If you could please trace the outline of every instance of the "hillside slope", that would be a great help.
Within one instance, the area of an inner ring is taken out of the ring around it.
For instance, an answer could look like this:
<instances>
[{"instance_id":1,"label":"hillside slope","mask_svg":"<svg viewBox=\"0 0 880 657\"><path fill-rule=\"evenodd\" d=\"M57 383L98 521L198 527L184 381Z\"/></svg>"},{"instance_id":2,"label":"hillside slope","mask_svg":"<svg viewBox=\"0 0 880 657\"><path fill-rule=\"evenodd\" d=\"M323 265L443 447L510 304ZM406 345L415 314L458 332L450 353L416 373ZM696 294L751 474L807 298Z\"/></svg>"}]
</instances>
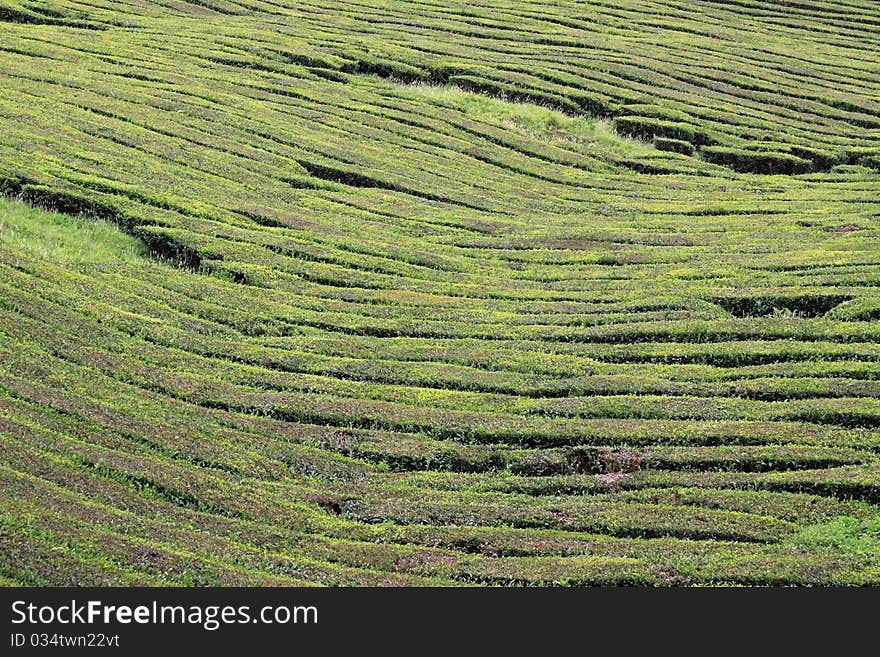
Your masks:
<instances>
[{"instance_id":1,"label":"hillside slope","mask_svg":"<svg viewBox=\"0 0 880 657\"><path fill-rule=\"evenodd\" d=\"M454 585L476 584L880 584L880 60L880 9L872 2L535 2L180 2L0 0L0 553L0 584Z\"/></svg>"}]
</instances>

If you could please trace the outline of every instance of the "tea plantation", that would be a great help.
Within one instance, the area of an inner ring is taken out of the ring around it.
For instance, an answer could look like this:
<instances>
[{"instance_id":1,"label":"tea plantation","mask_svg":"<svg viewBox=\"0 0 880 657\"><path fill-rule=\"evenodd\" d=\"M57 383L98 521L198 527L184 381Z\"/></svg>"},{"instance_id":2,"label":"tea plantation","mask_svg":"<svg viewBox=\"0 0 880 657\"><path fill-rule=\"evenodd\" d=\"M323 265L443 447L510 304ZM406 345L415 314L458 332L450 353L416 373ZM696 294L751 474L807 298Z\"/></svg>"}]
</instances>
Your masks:
<instances>
[{"instance_id":1,"label":"tea plantation","mask_svg":"<svg viewBox=\"0 0 880 657\"><path fill-rule=\"evenodd\" d=\"M880 585L880 5L870 0L559 0L303 0L0 0L0 585Z\"/></svg>"}]
</instances>

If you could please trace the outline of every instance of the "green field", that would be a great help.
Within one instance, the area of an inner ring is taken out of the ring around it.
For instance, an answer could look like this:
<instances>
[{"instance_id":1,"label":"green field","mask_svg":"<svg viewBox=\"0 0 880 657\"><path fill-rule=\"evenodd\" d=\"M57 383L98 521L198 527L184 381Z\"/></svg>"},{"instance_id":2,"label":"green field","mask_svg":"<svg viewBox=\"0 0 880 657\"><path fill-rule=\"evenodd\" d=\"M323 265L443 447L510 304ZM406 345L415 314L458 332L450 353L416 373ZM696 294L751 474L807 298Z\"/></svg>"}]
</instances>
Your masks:
<instances>
[{"instance_id":1,"label":"green field","mask_svg":"<svg viewBox=\"0 0 880 657\"><path fill-rule=\"evenodd\" d=\"M880 585L880 5L872 0L358 1L216 0L0 0L0 585Z\"/></svg>"}]
</instances>

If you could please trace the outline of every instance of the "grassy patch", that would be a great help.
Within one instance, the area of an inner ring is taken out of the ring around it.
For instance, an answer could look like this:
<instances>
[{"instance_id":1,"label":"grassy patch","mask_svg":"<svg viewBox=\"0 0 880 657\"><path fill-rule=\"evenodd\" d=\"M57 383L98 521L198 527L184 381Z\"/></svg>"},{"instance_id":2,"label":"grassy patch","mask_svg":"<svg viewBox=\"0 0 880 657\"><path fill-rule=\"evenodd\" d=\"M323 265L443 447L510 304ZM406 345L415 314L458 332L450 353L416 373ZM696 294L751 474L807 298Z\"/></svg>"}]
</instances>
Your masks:
<instances>
[{"instance_id":1,"label":"grassy patch","mask_svg":"<svg viewBox=\"0 0 880 657\"><path fill-rule=\"evenodd\" d=\"M518 132L540 141L585 152L604 159L650 154L654 151L649 145L637 139L628 139L618 134L610 120L588 117L573 117L554 109L530 102L517 102L480 93L464 90L452 84L442 85L416 83L407 86L407 91L436 103L455 109L471 119L492 124L501 128Z\"/></svg>"},{"instance_id":2,"label":"grassy patch","mask_svg":"<svg viewBox=\"0 0 880 657\"><path fill-rule=\"evenodd\" d=\"M840 516L824 524L810 526L787 540L791 544L814 550L819 550L832 554L847 557L865 565L880 566L880 514L867 517Z\"/></svg>"},{"instance_id":3,"label":"grassy patch","mask_svg":"<svg viewBox=\"0 0 880 657\"><path fill-rule=\"evenodd\" d=\"M104 220L48 212L19 201L0 198L0 245L9 251L24 253L31 257L54 263L77 266L99 264L136 263L146 256L146 250L142 242L126 234L117 226Z\"/></svg>"}]
</instances>

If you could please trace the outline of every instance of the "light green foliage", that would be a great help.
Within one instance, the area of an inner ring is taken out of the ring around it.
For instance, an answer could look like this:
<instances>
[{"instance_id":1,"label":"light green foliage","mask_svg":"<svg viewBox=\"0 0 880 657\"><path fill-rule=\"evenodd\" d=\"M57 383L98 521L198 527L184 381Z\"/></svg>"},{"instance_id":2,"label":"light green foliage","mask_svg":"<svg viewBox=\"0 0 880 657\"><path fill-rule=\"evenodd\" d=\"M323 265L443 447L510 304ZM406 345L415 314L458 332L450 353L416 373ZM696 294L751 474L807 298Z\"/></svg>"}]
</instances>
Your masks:
<instances>
[{"instance_id":1,"label":"light green foliage","mask_svg":"<svg viewBox=\"0 0 880 657\"><path fill-rule=\"evenodd\" d=\"M103 220L46 212L22 202L0 198L0 245L12 252L20 252L32 258L49 262L70 265L82 265L124 262L136 264L145 254L144 245L137 240L124 234L117 226Z\"/></svg>"},{"instance_id":2,"label":"light green foliage","mask_svg":"<svg viewBox=\"0 0 880 657\"><path fill-rule=\"evenodd\" d=\"M571 117L551 108L528 102L512 102L506 99L463 90L451 84L441 85L417 83L408 86L407 90L434 103L461 111L468 118L493 124L499 127L520 132L534 139L603 157L648 155L656 151L638 140L628 139L615 132L610 120L583 116Z\"/></svg>"},{"instance_id":3,"label":"light green foliage","mask_svg":"<svg viewBox=\"0 0 880 657\"><path fill-rule=\"evenodd\" d=\"M855 518L846 516L838 517L825 524L810 526L790 539L792 543L809 548L821 548L832 554L844 555L876 566L880 561L880 515L866 518Z\"/></svg>"},{"instance_id":4,"label":"light green foliage","mask_svg":"<svg viewBox=\"0 0 880 657\"><path fill-rule=\"evenodd\" d=\"M801 2L567 3L497 0L467 6L438 1L272 2L250 0L150 3L3 0L0 6L0 197L0 235L0 585L799 585L880 584L876 518L880 497L880 144L878 4L867 0Z\"/></svg>"}]
</instances>

